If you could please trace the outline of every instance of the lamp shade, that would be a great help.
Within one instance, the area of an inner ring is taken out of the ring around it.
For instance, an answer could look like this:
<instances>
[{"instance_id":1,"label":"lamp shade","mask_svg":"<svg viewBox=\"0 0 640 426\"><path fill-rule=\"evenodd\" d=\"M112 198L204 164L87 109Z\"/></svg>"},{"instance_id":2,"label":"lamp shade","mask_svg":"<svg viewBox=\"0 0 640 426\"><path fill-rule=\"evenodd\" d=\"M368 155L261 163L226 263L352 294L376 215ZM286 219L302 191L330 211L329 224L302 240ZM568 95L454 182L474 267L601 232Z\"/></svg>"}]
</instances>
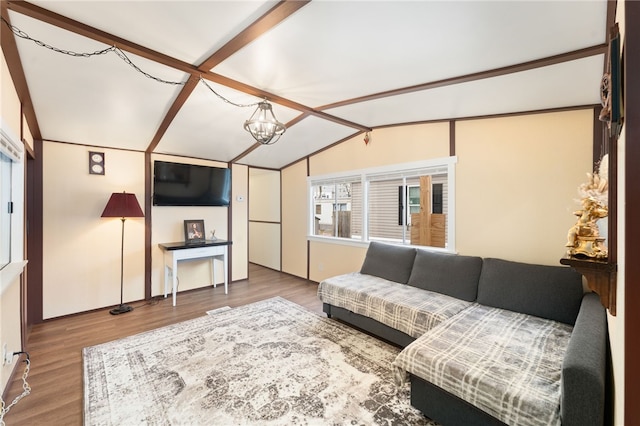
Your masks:
<instances>
[{"instance_id":1,"label":"lamp shade","mask_svg":"<svg viewBox=\"0 0 640 426\"><path fill-rule=\"evenodd\" d=\"M113 193L104 209L101 217L119 217L123 218L128 217L145 217L135 195L135 194L123 192L121 193Z\"/></svg>"}]
</instances>

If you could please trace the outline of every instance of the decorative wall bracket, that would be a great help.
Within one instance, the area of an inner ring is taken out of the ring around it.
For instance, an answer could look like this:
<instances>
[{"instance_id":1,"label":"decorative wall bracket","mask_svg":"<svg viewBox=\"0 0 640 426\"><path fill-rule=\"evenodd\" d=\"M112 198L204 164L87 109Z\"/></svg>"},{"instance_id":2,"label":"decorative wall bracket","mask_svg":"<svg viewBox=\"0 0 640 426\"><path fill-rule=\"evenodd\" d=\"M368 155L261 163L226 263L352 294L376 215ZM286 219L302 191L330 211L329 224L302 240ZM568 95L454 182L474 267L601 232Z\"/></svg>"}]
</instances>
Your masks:
<instances>
[{"instance_id":1,"label":"decorative wall bracket","mask_svg":"<svg viewBox=\"0 0 640 426\"><path fill-rule=\"evenodd\" d=\"M560 261L561 264L570 266L584 276L590 289L599 295L602 304L614 317L616 314L616 277L617 265L603 260L586 259L572 258L562 258Z\"/></svg>"}]
</instances>

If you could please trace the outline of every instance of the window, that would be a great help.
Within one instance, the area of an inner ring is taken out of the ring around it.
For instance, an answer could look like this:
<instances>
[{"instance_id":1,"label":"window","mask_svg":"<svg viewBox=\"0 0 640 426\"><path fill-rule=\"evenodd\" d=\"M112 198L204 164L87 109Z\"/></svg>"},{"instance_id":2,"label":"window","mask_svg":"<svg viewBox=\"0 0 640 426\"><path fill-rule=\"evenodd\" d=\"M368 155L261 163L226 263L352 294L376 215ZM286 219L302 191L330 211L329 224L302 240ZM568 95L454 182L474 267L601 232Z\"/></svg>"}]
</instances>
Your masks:
<instances>
[{"instance_id":1,"label":"window","mask_svg":"<svg viewBox=\"0 0 640 426\"><path fill-rule=\"evenodd\" d=\"M356 206L361 205L361 197L360 182L354 180L346 179L345 180L330 182L321 182L313 185L311 190L314 207L314 222L312 235L319 236L346 238L361 237L361 219L353 215L353 210L354 202Z\"/></svg>"},{"instance_id":2,"label":"window","mask_svg":"<svg viewBox=\"0 0 640 426\"><path fill-rule=\"evenodd\" d=\"M0 240L0 268L4 267L10 262L11 256L11 187L12 163L11 159L2 153L0 153Z\"/></svg>"},{"instance_id":3,"label":"window","mask_svg":"<svg viewBox=\"0 0 640 426\"><path fill-rule=\"evenodd\" d=\"M453 213L454 167L457 158L449 157L443 159L363 170L346 174L308 178L312 217L310 223L310 235L314 237L363 242L374 240L407 245L426 245L454 251Z\"/></svg>"},{"instance_id":4,"label":"window","mask_svg":"<svg viewBox=\"0 0 640 426\"><path fill-rule=\"evenodd\" d=\"M13 142L4 128L0 128L0 270L6 271L5 267L18 259L22 262L23 252L22 230L23 226L23 207L21 202L14 203L14 200L21 200L24 192L24 170L22 160L22 145Z\"/></svg>"}]
</instances>

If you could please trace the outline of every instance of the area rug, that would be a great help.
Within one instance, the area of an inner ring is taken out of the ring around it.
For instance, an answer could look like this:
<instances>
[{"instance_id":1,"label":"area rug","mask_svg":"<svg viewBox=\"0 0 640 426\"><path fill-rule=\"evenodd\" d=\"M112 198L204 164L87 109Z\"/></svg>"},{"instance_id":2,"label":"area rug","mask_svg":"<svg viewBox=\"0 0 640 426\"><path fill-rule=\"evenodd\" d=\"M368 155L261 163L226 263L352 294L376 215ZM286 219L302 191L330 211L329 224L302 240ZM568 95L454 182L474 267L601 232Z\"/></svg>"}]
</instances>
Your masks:
<instances>
[{"instance_id":1,"label":"area rug","mask_svg":"<svg viewBox=\"0 0 640 426\"><path fill-rule=\"evenodd\" d=\"M409 405L409 387L398 388L394 383L391 365L399 349L335 321L321 316L279 297L235 308L213 312L196 319L84 349L84 425L118 425L141 424L166 425L343 425L433 425L420 412Z\"/></svg>"}]
</instances>

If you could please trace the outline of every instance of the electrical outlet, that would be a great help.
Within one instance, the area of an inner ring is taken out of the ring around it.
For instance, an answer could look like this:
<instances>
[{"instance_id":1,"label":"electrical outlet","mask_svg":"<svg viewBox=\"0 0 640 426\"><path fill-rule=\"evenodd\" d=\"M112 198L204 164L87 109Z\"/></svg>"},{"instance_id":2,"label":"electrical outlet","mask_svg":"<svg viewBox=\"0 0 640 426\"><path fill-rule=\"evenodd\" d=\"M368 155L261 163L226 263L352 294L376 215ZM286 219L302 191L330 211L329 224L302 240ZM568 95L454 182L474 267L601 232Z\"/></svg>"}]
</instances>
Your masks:
<instances>
[{"instance_id":1,"label":"electrical outlet","mask_svg":"<svg viewBox=\"0 0 640 426\"><path fill-rule=\"evenodd\" d=\"M10 354L7 348L7 343L4 343L2 353L2 366L11 364L12 360L12 354Z\"/></svg>"},{"instance_id":2,"label":"electrical outlet","mask_svg":"<svg viewBox=\"0 0 640 426\"><path fill-rule=\"evenodd\" d=\"M8 350L7 347L8 347L6 342L3 346L3 356L2 361L3 365L10 365L13 361L14 354L13 352Z\"/></svg>"}]
</instances>

